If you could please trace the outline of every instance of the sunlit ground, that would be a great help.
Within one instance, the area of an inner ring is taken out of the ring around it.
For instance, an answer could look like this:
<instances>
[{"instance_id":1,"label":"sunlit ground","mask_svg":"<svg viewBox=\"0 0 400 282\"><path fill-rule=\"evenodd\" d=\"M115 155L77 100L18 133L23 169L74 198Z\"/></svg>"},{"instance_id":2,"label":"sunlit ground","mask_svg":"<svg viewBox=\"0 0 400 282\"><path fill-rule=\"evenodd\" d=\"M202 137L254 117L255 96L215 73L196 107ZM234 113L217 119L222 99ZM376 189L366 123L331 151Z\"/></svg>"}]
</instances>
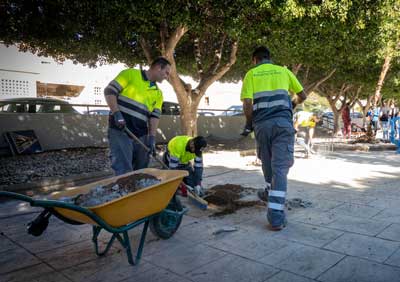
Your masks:
<instances>
[{"instance_id":1,"label":"sunlit ground","mask_svg":"<svg viewBox=\"0 0 400 282\"><path fill-rule=\"evenodd\" d=\"M356 152L352 151L348 152L335 153L330 155L315 155L309 159L305 159L301 157L296 157L294 166L290 170L288 179L318 185L329 184L331 187L347 189L365 189L372 186L378 178L380 183L392 182L400 178L400 156L393 151L375 152ZM220 167L219 171L223 171L223 167L226 171L233 170L261 170L261 166L254 166L250 164L255 161L255 156L240 157L239 152L219 152L204 154L204 163L206 168ZM255 177L261 175L255 171L254 173Z\"/></svg>"}]
</instances>

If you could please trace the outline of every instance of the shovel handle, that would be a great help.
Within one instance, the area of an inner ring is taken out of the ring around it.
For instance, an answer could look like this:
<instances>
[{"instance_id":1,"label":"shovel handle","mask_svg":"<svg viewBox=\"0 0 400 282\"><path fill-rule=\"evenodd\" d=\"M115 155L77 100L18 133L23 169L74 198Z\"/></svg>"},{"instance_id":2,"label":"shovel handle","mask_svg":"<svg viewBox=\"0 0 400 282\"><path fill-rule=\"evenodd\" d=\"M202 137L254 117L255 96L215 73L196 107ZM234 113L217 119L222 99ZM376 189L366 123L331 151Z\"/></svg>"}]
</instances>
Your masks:
<instances>
[{"instance_id":1,"label":"shovel handle","mask_svg":"<svg viewBox=\"0 0 400 282\"><path fill-rule=\"evenodd\" d=\"M126 127L124 129L128 136L135 140L138 144L144 148L147 153L151 152L150 151L150 148L143 143L137 136ZM150 154L153 158L154 159L160 163L164 168L169 169L169 167L160 159L158 157L151 154Z\"/></svg>"}]
</instances>

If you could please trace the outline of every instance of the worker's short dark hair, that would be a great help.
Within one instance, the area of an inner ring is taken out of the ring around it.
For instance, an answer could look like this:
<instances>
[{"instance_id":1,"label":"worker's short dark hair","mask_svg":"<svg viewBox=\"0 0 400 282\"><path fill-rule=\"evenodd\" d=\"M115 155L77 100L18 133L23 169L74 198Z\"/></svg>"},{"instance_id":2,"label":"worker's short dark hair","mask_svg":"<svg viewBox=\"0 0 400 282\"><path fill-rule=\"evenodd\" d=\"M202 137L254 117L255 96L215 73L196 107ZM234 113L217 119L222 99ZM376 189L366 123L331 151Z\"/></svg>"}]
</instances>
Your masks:
<instances>
[{"instance_id":1,"label":"worker's short dark hair","mask_svg":"<svg viewBox=\"0 0 400 282\"><path fill-rule=\"evenodd\" d=\"M194 138L193 139L195 150L195 154L197 155L201 155L203 149L207 146L207 142L205 138L202 136L198 136Z\"/></svg>"},{"instance_id":2,"label":"worker's short dark hair","mask_svg":"<svg viewBox=\"0 0 400 282\"><path fill-rule=\"evenodd\" d=\"M163 57L159 57L157 58L151 63L151 67L153 67L159 65L160 65L162 69L166 67L168 64L170 67L171 63L165 58Z\"/></svg>"},{"instance_id":3,"label":"worker's short dark hair","mask_svg":"<svg viewBox=\"0 0 400 282\"><path fill-rule=\"evenodd\" d=\"M265 60L270 60L270 52L268 48L264 46L261 46L256 48L252 55L252 58L257 60L255 61L259 62Z\"/></svg>"}]
</instances>

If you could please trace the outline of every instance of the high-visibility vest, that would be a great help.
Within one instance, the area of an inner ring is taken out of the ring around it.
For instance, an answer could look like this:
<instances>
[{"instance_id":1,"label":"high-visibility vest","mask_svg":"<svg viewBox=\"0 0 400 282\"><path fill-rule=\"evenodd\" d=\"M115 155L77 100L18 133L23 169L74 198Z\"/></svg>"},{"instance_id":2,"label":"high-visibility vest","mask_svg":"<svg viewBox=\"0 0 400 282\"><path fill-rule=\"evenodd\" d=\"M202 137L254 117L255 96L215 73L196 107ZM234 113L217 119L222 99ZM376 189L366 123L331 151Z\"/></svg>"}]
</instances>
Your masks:
<instances>
[{"instance_id":1,"label":"high-visibility vest","mask_svg":"<svg viewBox=\"0 0 400 282\"><path fill-rule=\"evenodd\" d=\"M292 120L292 106L289 92L298 93L302 91L303 87L292 72L286 68L281 66L275 65L268 61L264 61L248 71L243 81L241 93L241 100L248 98L253 99L253 120L255 123L275 117L284 117Z\"/></svg>"}]
</instances>

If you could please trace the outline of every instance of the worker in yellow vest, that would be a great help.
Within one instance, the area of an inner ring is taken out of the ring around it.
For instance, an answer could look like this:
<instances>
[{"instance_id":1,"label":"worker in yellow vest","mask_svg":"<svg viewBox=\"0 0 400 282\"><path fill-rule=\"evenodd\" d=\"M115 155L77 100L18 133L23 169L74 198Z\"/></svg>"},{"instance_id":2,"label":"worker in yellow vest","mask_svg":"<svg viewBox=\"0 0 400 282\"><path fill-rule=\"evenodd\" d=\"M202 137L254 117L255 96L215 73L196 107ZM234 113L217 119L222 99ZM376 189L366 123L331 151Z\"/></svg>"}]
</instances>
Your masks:
<instances>
[{"instance_id":1,"label":"worker in yellow vest","mask_svg":"<svg viewBox=\"0 0 400 282\"><path fill-rule=\"evenodd\" d=\"M241 95L246 121L244 129L241 135L246 136L254 130L257 143L257 155L261 159L263 172L266 185L265 189L259 190L258 197L268 202L267 219L271 230L278 231L285 227L286 223L285 210L285 202L287 187L287 175L294 161L294 143L295 131L293 127L293 108L305 100L306 96L302 86L293 73L285 67L276 65L271 62L269 50L262 45L253 52L252 61L254 67L247 72L243 80ZM289 94L293 93L293 99Z\"/></svg>"},{"instance_id":2,"label":"worker in yellow vest","mask_svg":"<svg viewBox=\"0 0 400 282\"><path fill-rule=\"evenodd\" d=\"M141 169L147 167L149 162L149 155L143 147L133 140L125 133L124 128L126 127L150 148L152 154L155 154L155 137L160 117L163 100L162 91L157 87L156 81L160 83L169 76L171 65L169 61L162 57L158 57L152 63L148 71L130 68L122 71L115 79L111 81L104 91L106 101L110 109L108 135L110 150L111 166L117 176L135 170Z\"/></svg>"},{"instance_id":3,"label":"worker in yellow vest","mask_svg":"<svg viewBox=\"0 0 400 282\"><path fill-rule=\"evenodd\" d=\"M207 147L207 142L204 137L200 136L195 137L185 136L176 136L169 141L168 145L167 150L164 155L164 161L169 168L174 169L186 170L189 172L189 176L185 177L183 181L188 185L194 188L196 193L200 196L204 196L204 190L201 184L203 172L203 164L202 151Z\"/></svg>"},{"instance_id":4,"label":"worker in yellow vest","mask_svg":"<svg viewBox=\"0 0 400 282\"><path fill-rule=\"evenodd\" d=\"M312 154L316 153L312 149L313 141L312 143L316 124L319 120L317 114L313 112L299 111L294 114L294 127L297 132L296 137L296 141L299 145L303 147L305 151L306 157L308 157L310 153Z\"/></svg>"}]
</instances>

